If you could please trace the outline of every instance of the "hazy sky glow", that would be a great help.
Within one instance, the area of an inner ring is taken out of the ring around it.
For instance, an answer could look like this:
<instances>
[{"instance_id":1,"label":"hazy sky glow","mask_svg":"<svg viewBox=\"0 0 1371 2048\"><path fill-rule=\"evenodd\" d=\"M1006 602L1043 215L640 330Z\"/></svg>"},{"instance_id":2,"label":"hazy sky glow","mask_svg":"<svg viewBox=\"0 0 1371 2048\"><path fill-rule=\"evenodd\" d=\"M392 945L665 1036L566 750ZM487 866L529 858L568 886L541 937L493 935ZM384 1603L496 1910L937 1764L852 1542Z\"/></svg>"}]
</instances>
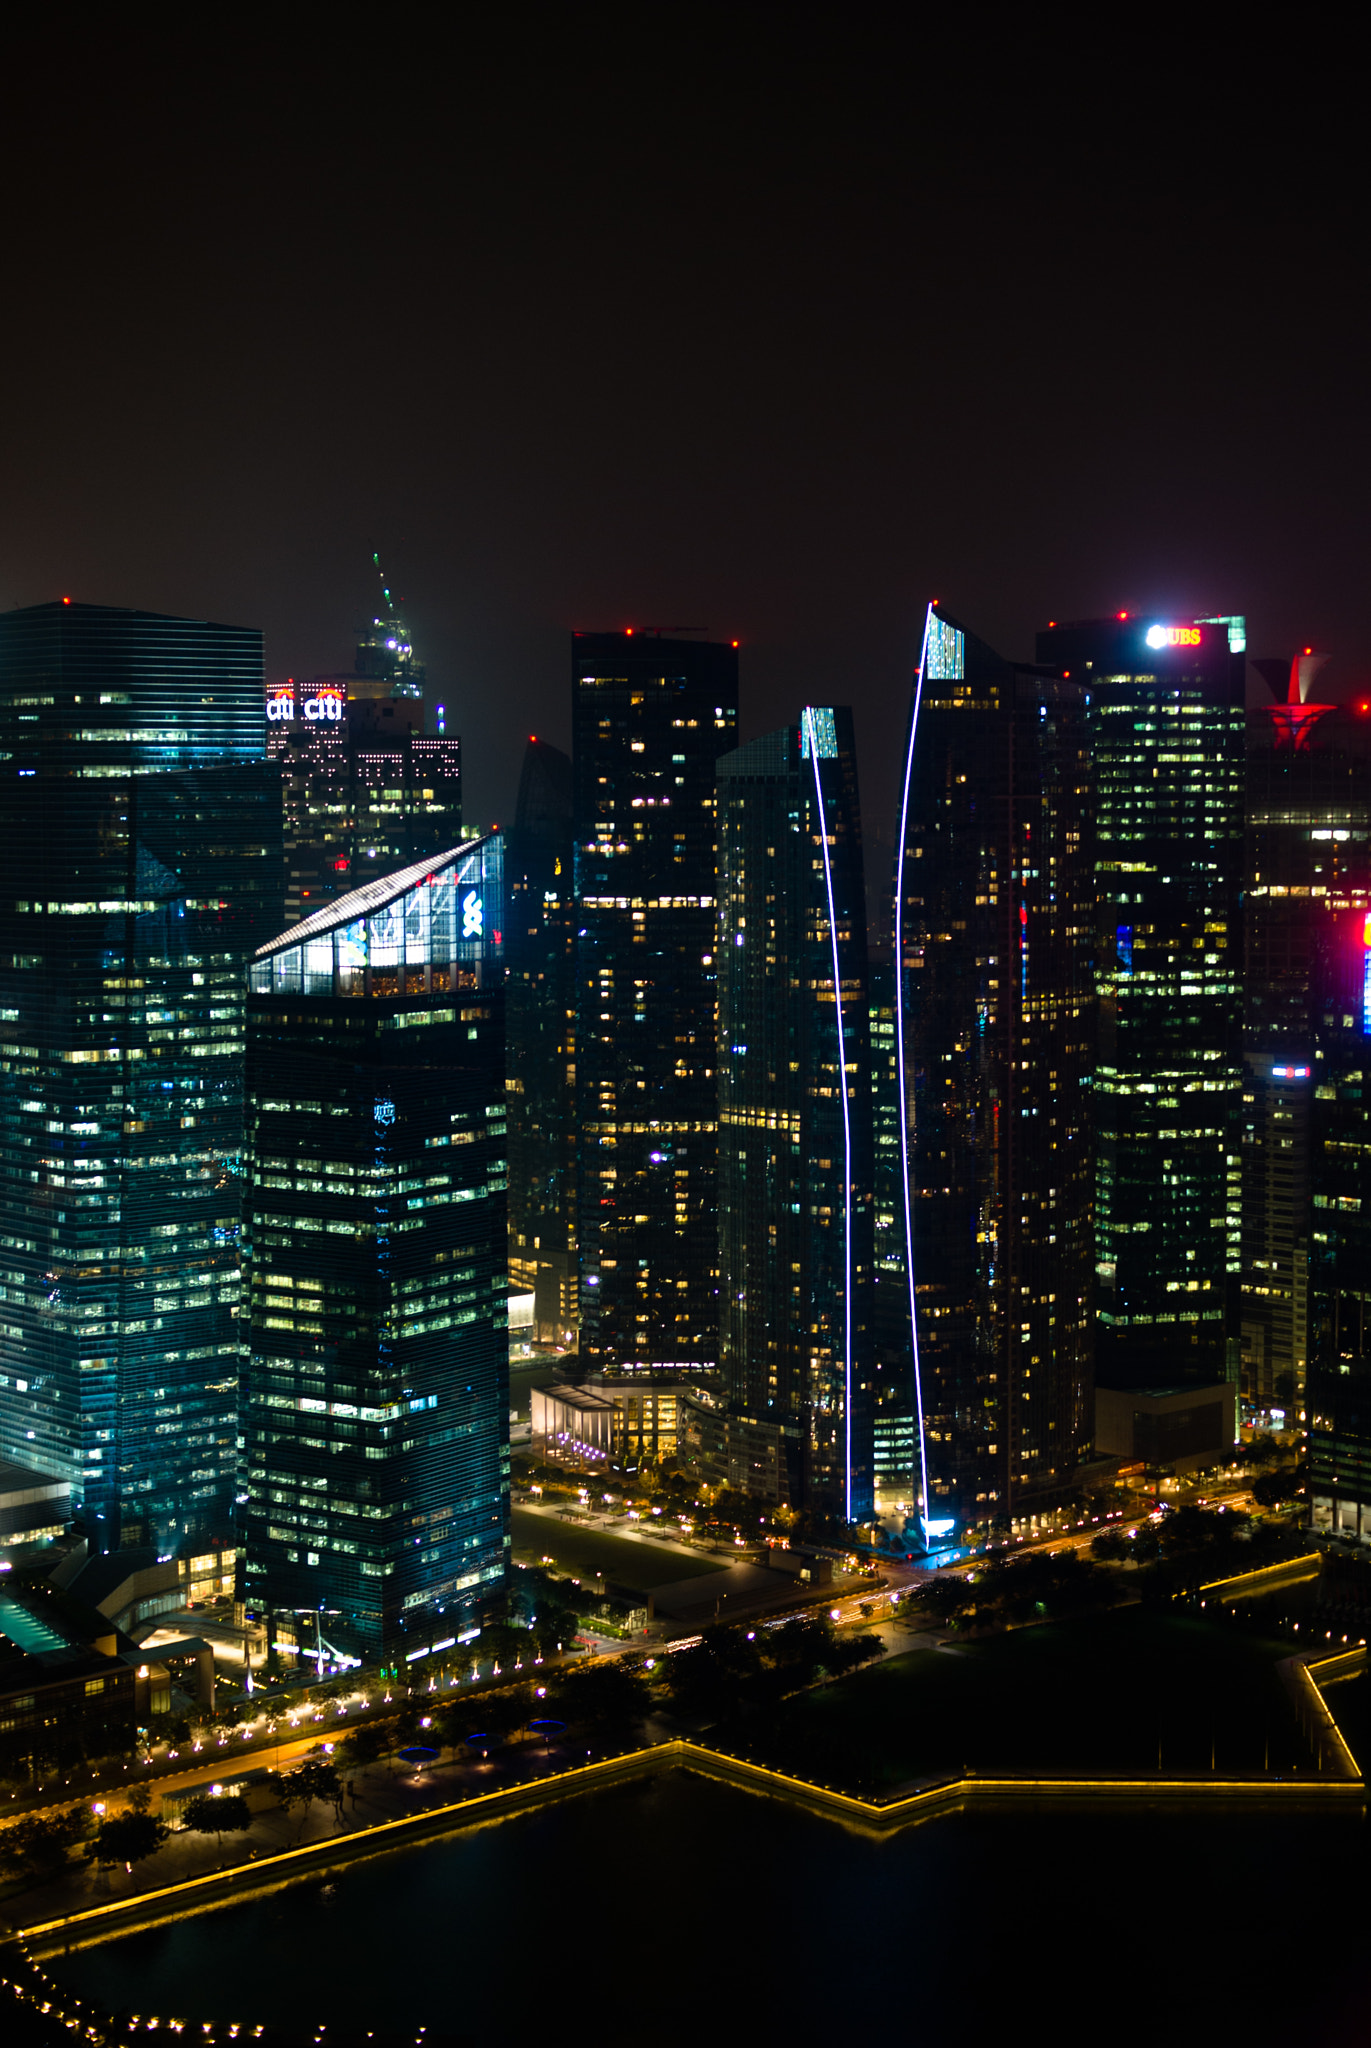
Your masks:
<instances>
[{"instance_id":1,"label":"hazy sky glow","mask_svg":"<svg viewBox=\"0 0 1371 2048\"><path fill-rule=\"evenodd\" d=\"M1371 594L1367 586L1364 184L1316 134L1260 145L1269 81L1235 81L1219 46L1136 76L1086 75L1065 46L930 45L925 37L827 40L810 17L761 10L741 43L733 16L642 16L659 43L632 42L598 15L523 17L504 40L365 48L34 43L14 74L34 79L1 144L11 205L3 350L5 487L0 497L0 606L69 594L262 625L270 676L337 668L368 599L367 552L380 546L466 754L471 821L507 816L527 731L568 743L568 628L701 625L743 644L743 736L794 716L804 699L855 705L869 823L889 829L896 756L925 599L936 594L1005 653L1029 656L1040 623L1107 610L1247 611L1254 654L1312 641L1335 651L1324 684L1336 696L1371 675Z\"/></svg>"}]
</instances>

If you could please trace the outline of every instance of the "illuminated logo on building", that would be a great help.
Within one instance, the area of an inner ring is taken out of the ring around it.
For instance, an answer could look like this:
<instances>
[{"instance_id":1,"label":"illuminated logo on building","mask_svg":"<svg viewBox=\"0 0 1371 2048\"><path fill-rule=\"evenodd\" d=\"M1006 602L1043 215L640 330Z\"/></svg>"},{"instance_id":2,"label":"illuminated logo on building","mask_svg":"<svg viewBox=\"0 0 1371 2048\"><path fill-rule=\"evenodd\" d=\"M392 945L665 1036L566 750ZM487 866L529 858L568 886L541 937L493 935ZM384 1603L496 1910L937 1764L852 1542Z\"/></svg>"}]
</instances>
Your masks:
<instances>
[{"instance_id":1,"label":"illuminated logo on building","mask_svg":"<svg viewBox=\"0 0 1371 2048\"><path fill-rule=\"evenodd\" d=\"M1198 647L1202 641L1201 628L1194 626L1182 627L1157 624L1149 628L1145 636L1147 645L1153 649L1172 647Z\"/></svg>"},{"instance_id":2,"label":"illuminated logo on building","mask_svg":"<svg viewBox=\"0 0 1371 2048\"><path fill-rule=\"evenodd\" d=\"M293 689L288 685L270 692L266 702L266 717L269 722L293 722L295 715L295 706Z\"/></svg>"},{"instance_id":3,"label":"illuminated logo on building","mask_svg":"<svg viewBox=\"0 0 1371 2048\"><path fill-rule=\"evenodd\" d=\"M1364 1035L1371 1036L1371 912L1364 919L1363 934L1363 1003L1362 1026Z\"/></svg>"},{"instance_id":4,"label":"illuminated logo on building","mask_svg":"<svg viewBox=\"0 0 1371 2048\"><path fill-rule=\"evenodd\" d=\"M461 937L465 940L479 938L483 931L483 906L478 892L474 889L468 891L461 900L462 926Z\"/></svg>"},{"instance_id":5,"label":"illuminated logo on building","mask_svg":"<svg viewBox=\"0 0 1371 2048\"><path fill-rule=\"evenodd\" d=\"M302 715L306 722L342 722L345 715L345 699L340 689L325 689L303 700Z\"/></svg>"},{"instance_id":6,"label":"illuminated logo on building","mask_svg":"<svg viewBox=\"0 0 1371 2048\"><path fill-rule=\"evenodd\" d=\"M374 1119L378 1124L387 1125L393 1124L395 1119L395 1106L392 1100L384 1099L377 1099L374 1105Z\"/></svg>"}]
</instances>

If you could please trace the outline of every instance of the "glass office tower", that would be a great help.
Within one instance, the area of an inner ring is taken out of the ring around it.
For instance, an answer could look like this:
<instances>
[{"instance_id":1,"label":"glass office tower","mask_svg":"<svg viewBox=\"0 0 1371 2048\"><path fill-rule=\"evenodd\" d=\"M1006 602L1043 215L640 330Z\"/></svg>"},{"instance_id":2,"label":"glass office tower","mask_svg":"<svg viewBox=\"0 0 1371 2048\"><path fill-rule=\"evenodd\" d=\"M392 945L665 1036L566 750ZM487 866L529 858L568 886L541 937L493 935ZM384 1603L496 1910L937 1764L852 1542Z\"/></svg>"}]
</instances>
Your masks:
<instances>
[{"instance_id":1,"label":"glass office tower","mask_svg":"<svg viewBox=\"0 0 1371 2048\"><path fill-rule=\"evenodd\" d=\"M277 1619L316 1616L322 1641L346 1654L447 1643L506 1575L508 1549L508 1353L501 840L495 834L369 884L260 948L251 968L248 1013L249 1138L245 1238L252 1358L245 1410L248 1470L247 1595Z\"/></svg>"},{"instance_id":2,"label":"glass office tower","mask_svg":"<svg viewBox=\"0 0 1371 2048\"><path fill-rule=\"evenodd\" d=\"M1244 818L1245 636L1241 619L1168 621L1124 617L1051 627L1038 636L1038 656L1086 687L1096 777L1096 968L1099 997L1099 1049L1094 1092L1096 1135L1096 1381L1101 1387L1161 1390L1239 1380L1242 1090L1242 891Z\"/></svg>"},{"instance_id":3,"label":"glass office tower","mask_svg":"<svg viewBox=\"0 0 1371 2048\"><path fill-rule=\"evenodd\" d=\"M233 1528L242 1332L238 1316L245 961L280 918L280 780L263 760L261 635L248 629L65 601L0 615L0 866L0 1455L70 1480L94 1548L145 1541L166 1552L228 1534Z\"/></svg>"},{"instance_id":4,"label":"glass office tower","mask_svg":"<svg viewBox=\"0 0 1371 2048\"><path fill-rule=\"evenodd\" d=\"M1092 1156L1089 1088L1093 1055L1091 773L1085 689L1076 678L1007 663L950 617L930 606L910 710L896 885L897 1031L904 1092L904 1188L920 1488L928 1535L944 1535L954 1524L1000 1531L1061 1497L1092 1437Z\"/></svg>"},{"instance_id":5,"label":"glass office tower","mask_svg":"<svg viewBox=\"0 0 1371 2048\"><path fill-rule=\"evenodd\" d=\"M1309 1493L1314 1530L1363 1547L1371 1544L1371 905L1329 913L1321 934L1315 969L1315 1033L1311 1165L1312 1188L1308 1392Z\"/></svg>"},{"instance_id":6,"label":"glass office tower","mask_svg":"<svg viewBox=\"0 0 1371 2048\"><path fill-rule=\"evenodd\" d=\"M506 923L511 1286L534 1292L534 1330L537 1341L565 1345L577 1327L574 1178L576 1139L572 1100L574 1069L572 766L569 756L532 736L526 748L514 823L507 849L508 912Z\"/></svg>"},{"instance_id":7,"label":"glass office tower","mask_svg":"<svg viewBox=\"0 0 1371 2048\"><path fill-rule=\"evenodd\" d=\"M715 763L736 741L738 670L736 649L717 644L617 633L573 635L574 815L577 906L575 1047L582 1353L597 1369L714 1368L718 1358L715 900L716 892Z\"/></svg>"},{"instance_id":8,"label":"glass office tower","mask_svg":"<svg viewBox=\"0 0 1371 2048\"><path fill-rule=\"evenodd\" d=\"M1254 663L1279 687L1278 702L1248 715L1246 885L1244 895L1244 1042L1245 1048L1241 1345L1243 1397L1260 1408L1279 1406L1295 1415L1303 1411L1308 1350L1308 1285L1316 970L1330 920L1371 902L1371 719L1354 708L1309 702L1307 671L1322 660L1306 654L1289 663Z\"/></svg>"},{"instance_id":9,"label":"glass office tower","mask_svg":"<svg viewBox=\"0 0 1371 2048\"><path fill-rule=\"evenodd\" d=\"M791 1498L851 1522L869 1517L873 1503L873 1160L865 888L852 716L847 708L806 707L799 721L723 756L718 763L719 1013L718 1034L720 1358L725 1393L736 1415L785 1425L798 1454Z\"/></svg>"},{"instance_id":10,"label":"glass office tower","mask_svg":"<svg viewBox=\"0 0 1371 2048\"><path fill-rule=\"evenodd\" d=\"M892 956L869 963L874 1223L873 1307L872 1318L875 1358L876 1486L888 1507L903 1502L907 1508L915 1497L913 1414L901 1135L903 1092L900 1081L896 1004L897 979Z\"/></svg>"},{"instance_id":11,"label":"glass office tower","mask_svg":"<svg viewBox=\"0 0 1371 2048\"><path fill-rule=\"evenodd\" d=\"M446 735L445 706L435 707L436 734L425 736L425 666L418 660L409 631L382 577L382 599L357 644L353 671L273 684L264 696L268 755L281 763L285 803L286 921L297 922L375 876L393 872L455 844L462 836L461 755L459 738Z\"/></svg>"}]
</instances>

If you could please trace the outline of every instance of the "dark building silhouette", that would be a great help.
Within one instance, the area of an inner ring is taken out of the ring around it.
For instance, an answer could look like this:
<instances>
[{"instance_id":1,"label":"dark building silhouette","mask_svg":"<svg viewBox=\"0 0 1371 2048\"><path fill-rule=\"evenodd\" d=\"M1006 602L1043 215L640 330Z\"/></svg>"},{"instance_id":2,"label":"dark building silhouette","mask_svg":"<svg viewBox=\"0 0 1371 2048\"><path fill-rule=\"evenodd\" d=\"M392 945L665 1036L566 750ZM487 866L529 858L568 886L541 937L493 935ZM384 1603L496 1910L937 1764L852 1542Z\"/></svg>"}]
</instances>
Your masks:
<instances>
[{"instance_id":1,"label":"dark building silhouette","mask_svg":"<svg viewBox=\"0 0 1371 2048\"><path fill-rule=\"evenodd\" d=\"M903 794L896 910L900 1064L905 1092L906 1251L912 1282L918 1477L928 1524L1006 1528L1059 1499L1091 1439L1092 1283L1090 1077L1093 1053L1091 772L1085 687L1077 677L1012 665L932 606L913 692Z\"/></svg>"},{"instance_id":2,"label":"dark building silhouette","mask_svg":"<svg viewBox=\"0 0 1371 2048\"><path fill-rule=\"evenodd\" d=\"M333 1648L349 1653L450 1642L480 1601L503 1584L508 1552L508 1349L501 840L494 834L369 884L259 948L250 975L248 1189L245 1222L251 1345L247 1424L247 1596L277 1618L306 1614Z\"/></svg>"},{"instance_id":3,"label":"dark building silhouette","mask_svg":"<svg viewBox=\"0 0 1371 2048\"><path fill-rule=\"evenodd\" d=\"M1306 653L1288 664L1255 663L1273 684L1278 701L1248 717L1246 886L1244 891L1245 1077L1243 1098L1242 1391L1249 1402L1303 1411L1308 1350L1308 1289L1311 1119L1315 1070L1316 970L1330 922L1371 899L1371 720L1355 709L1310 702L1307 688L1323 658Z\"/></svg>"},{"instance_id":4,"label":"dark building silhouette","mask_svg":"<svg viewBox=\"0 0 1371 2048\"><path fill-rule=\"evenodd\" d=\"M1310 1291L1308 1389L1309 1496L1314 1529L1361 1546L1371 1544L1371 900L1329 915L1321 932L1314 971L1315 1034L1311 1148Z\"/></svg>"},{"instance_id":5,"label":"dark building silhouette","mask_svg":"<svg viewBox=\"0 0 1371 2048\"><path fill-rule=\"evenodd\" d=\"M1245 702L1245 632L1240 618L1170 622L1123 617L1048 628L1038 636L1038 658L1068 673L1087 693L1095 778L1095 947L1100 1026L1093 1096L1096 1137L1096 1380L1102 1386L1160 1391L1238 1379L1241 1206L1242 958Z\"/></svg>"},{"instance_id":6,"label":"dark building silhouette","mask_svg":"<svg viewBox=\"0 0 1371 2048\"><path fill-rule=\"evenodd\" d=\"M532 736L525 751L513 831L509 834L506 867L509 906L505 926L510 1184L510 1284L534 1293L534 1336L541 1342L565 1345L577 1327L579 1283L575 1265L575 1184L574 1049L572 764L567 754Z\"/></svg>"},{"instance_id":7,"label":"dark building silhouette","mask_svg":"<svg viewBox=\"0 0 1371 2048\"><path fill-rule=\"evenodd\" d=\"M582 1353L598 1369L714 1368L718 1357L717 1196L715 763L736 741L738 662L732 646L647 635L579 633L573 636L574 816L577 903L575 1032L578 1226Z\"/></svg>"},{"instance_id":8,"label":"dark building silhouette","mask_svg":"<svg viewBox=\"0 0 1371 2048\"><path fill-rule=\"evenodd\" d=\"M233 1525L243 1327L238 1318L245 962L280 919L280 778L263 760L261 635L249 629L65 601L0 616L0 850L5 878L0 914L0 1454L67 1480L96 1548L146 1539L164 1552L230 1532Z\"/></svg>"},{"instance_id":9,"label":"dark building silhouette","mask_svg":"<svg viewBox=\"0 0 1371 2048\"><path fill-rule=\"evenodd\" d=\"M462 835L461 752L459 739L446 733L446 707L435 707L435 734L425 735L425 673L397 604L382 578L382 600L358 641L353 671L272 685L265 695L267 751L282 769L285 807L286 919L295 923L378 874L387 874L452 846Z\"/></svg>"},{"instance_id":10,"label":"dark building silhouette","mask_svg":"<svg viewBox=\"0 0 1371 2048\"><path fill-rule=\"evenodd\" d=\"M873 1152L865 886L852 716L847 708L807 707L799 721L724 755L718 763L718 1034L720 1361L724 1391L736 1416L780 1425L795 1451L791 1498L851 1521L868 1517L873 1506Z\"/></svg>"}]
</instances>

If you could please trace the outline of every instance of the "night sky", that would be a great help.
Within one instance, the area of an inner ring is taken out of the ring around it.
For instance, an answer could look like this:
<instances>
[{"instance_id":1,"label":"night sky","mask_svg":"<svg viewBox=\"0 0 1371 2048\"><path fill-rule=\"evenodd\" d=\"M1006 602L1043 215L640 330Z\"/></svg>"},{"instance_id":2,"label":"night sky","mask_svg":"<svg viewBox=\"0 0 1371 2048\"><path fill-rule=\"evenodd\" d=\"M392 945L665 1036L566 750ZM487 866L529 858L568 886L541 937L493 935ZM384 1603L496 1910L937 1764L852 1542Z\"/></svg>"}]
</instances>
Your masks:
<instances>
[{"instance_id":1,"label":"night sky","mask_svg":"<svg viewBox=\"0 0 1371 2048\"><path fill-rule=\"evenodd\" d=\"M1117 48L1091 52L984 9L939 41L922 12L886 32L878 15L702 8L447 16L322 14L294 41L240 34L95 40L57 30L8 47L5 116L4 492L0 492L0 607L71 596L261 625L271 678L348 666L378 546L466 753L468 820L509 819L525 734L569 742L568 628L703 626L742 643L744 736L791 718L805 699L855 705L869 827L888 837L898 747L925 599L934 594L1006 654L1030 657L1039 624L1104 611L1245 611L1256 655L1310 642L1335 652L1324 687L1339 696L1369 677L1366 173L1288 25L1266 51L1221 39L1125 47L1143 17L1098 17Z\"/></svg>"}]
</instances>

